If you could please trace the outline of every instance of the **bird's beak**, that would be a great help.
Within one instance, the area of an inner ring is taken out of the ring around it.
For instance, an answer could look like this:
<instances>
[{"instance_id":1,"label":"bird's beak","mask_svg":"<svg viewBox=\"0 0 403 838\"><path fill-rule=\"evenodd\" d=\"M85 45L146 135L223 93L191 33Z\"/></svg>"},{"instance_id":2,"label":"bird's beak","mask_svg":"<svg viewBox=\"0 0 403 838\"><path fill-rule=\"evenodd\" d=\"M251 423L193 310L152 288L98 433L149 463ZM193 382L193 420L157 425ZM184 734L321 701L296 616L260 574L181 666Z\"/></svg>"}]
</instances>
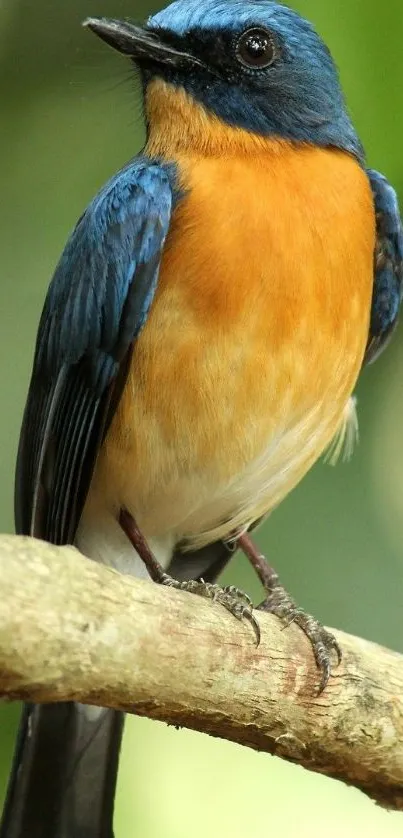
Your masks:
<instances>
[{"instance_id":1,"label":"bird's beak","mask_svg":"<svg viewBox=\"0 0 403 838\"><path fill-rule=\"evenodd\" d=\"M126 55L139 64L150 62L177 68L195 65L204 66L201 61L186 52L179 50L164 42L163 34L144 28L135 26L128 22L106 18L88 18L82 23L113 48Z\"/></svg>"}]
</instances>

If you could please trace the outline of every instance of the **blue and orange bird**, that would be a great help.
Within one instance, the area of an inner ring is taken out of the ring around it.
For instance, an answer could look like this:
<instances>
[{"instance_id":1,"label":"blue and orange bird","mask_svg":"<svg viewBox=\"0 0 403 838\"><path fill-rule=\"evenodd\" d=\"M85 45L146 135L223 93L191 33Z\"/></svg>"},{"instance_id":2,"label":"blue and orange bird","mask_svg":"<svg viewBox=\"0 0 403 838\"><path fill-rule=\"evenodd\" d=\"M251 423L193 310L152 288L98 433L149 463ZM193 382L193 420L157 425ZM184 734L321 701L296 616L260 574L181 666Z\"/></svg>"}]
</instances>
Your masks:
<instances>
[{"instance_id":1,"label":"blue and orange bird","mask_svg":"<svg viewBox=\"0 0 403 838\"><path fill-rule=\"evenodd\" d=\"M289 8L267 0L179 0L150 18L144 27L104 18L86 20L86 26L133 62L142 77L147 139L143 152L128 163L101 190L78 221L56 269L41 318L17 464L16 530L58 544L75 543L86 556L121 570L215 598L236 615L258 625L247 597L233 589L221 589L212 583L238 543L249 556L266 588L262 608L298 623L311 640L324 689L337 643L315 620L299 610L255 550L248 532L286 497L335 437L342 438L356 422L352 392L363 364L379 354L396 322L401 296L403 236L395 192L383 176L366 167L363 149L348 115L333 60L311 25ZM0 835L6 838L110 838L122 719L115 711L67 704L25 708Z\"/></svg>"}]
</instances>

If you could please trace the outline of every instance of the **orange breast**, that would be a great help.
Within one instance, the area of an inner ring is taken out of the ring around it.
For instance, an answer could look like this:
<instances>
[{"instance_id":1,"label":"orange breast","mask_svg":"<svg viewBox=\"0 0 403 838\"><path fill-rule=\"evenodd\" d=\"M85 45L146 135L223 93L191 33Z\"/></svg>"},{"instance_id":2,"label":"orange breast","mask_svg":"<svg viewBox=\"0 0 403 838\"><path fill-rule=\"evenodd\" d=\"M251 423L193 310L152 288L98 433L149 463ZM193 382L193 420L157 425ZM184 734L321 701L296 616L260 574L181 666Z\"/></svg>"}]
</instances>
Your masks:
<instances>
[{"instance_id":1,"label":"orange breast","mask_svg":"<svg viewBox=\"0 0 403 838\"><path fill-rule=\"evenodd\" d=\"M185 196L176 208L162 261L157 293L148 320L136 344L127 385L98 464L91 494L105 496L110 507L126 504L149 536L171 531L194 546L226 535L268 511L294 486L334 436L359 372L367 338L373 278L374 210L367 178L356 162L345 153L273 142L247 156L240 153L229 158L188 152L176 153Z\"/></svg>"}]
</instances>

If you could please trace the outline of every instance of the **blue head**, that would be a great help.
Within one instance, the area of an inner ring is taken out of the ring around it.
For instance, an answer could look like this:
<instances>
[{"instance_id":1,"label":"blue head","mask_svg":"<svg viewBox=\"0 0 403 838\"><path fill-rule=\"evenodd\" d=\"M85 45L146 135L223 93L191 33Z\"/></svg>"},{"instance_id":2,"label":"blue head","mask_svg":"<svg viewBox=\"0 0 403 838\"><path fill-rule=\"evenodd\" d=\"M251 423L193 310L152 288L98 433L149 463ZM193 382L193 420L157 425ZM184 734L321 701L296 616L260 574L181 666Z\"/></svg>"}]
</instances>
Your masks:
<instances>
[{"instance_id":1,"label":"blue head","mask_svg":"<svg viewBox=\"0 0 403 838\"><path fill-rule=\"evenodd\" d=\"M262 136L277 136L294 141L341 148L362 159L362 148L347 113L336 67L328 49L311 24L289 8L269 0L178 0L151 17L143 29L127 23L93 18L86 23L108 43L130 56L141 69L145 86L158 77L176 88L182 88L198 103L225 123Z\"/></svg>"}]
</instances>

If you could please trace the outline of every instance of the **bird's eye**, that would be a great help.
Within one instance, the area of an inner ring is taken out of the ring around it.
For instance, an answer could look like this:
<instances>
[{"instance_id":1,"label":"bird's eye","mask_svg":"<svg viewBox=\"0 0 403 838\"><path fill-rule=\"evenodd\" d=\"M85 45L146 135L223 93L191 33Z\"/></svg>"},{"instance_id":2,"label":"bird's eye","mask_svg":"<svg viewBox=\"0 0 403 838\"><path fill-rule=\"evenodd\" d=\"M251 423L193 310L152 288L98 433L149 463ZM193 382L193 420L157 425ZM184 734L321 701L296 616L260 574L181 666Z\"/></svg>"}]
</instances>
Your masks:
<instances>
[{"instance_id":1,"label":"bird's eye","mask_svg":"<svg viewBox=\"0 0 403 838\"><path fill-rule=\"evenodd\" d=\"M271 65L275 57L275 47L271 35L266 29L258 27L253 27L243 32L236 41L235 48L236 59L245 67L252 69L264 69Z\"/></svg>"}]
</instances>

